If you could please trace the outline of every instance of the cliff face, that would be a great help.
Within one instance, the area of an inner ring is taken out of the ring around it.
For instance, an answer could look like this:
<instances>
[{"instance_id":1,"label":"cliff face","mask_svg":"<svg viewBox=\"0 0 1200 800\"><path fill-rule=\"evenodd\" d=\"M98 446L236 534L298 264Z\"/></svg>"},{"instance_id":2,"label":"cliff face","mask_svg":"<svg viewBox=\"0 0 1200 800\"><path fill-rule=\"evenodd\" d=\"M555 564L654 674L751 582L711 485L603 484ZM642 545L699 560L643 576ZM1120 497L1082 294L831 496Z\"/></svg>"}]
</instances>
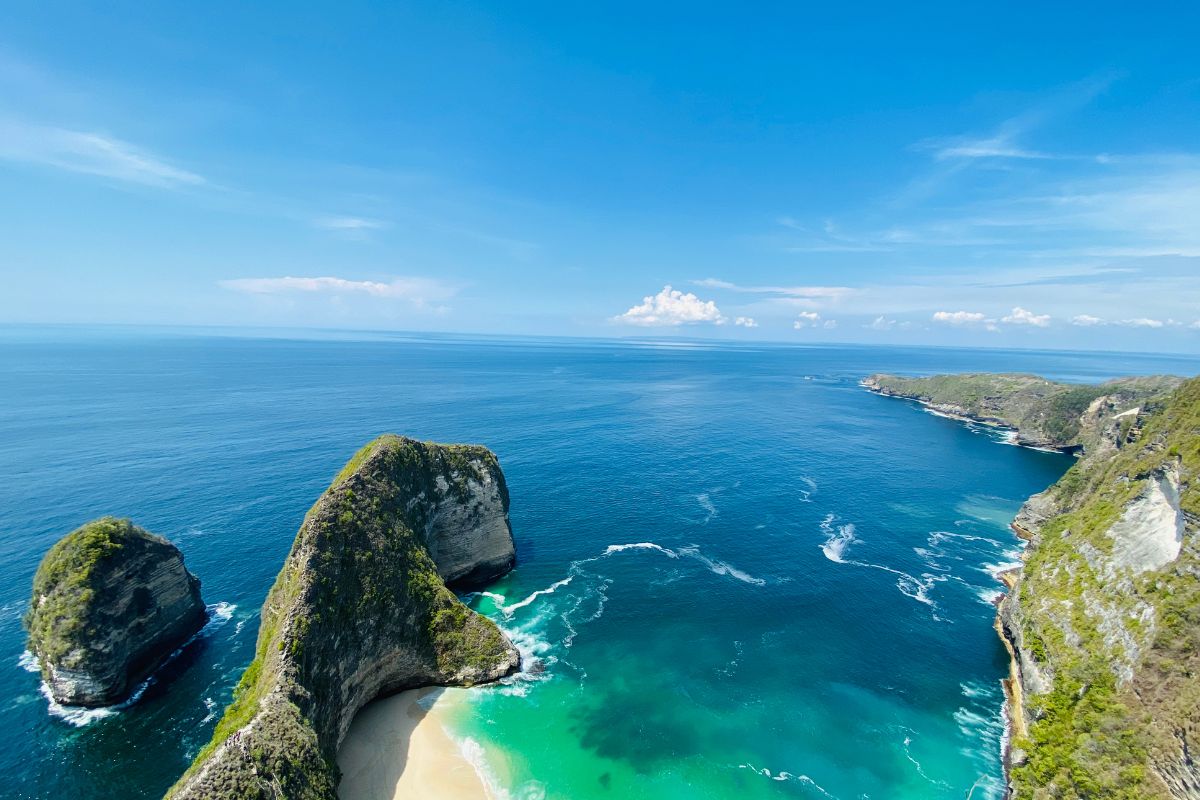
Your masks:
<instances>
[{"instance_id":1,"label":"cliff face","mask_svg":"<svg viewBox=\"0 0 1200 800\"><path fill-rule=\"evenodd\" d=\"M1200 765L1193 760L1200 737L1200 499L1200 379L1192 379L1161 399L1150 398L1133 413L1119 412L1101 425L1101 434L1059 482L1026 502L1013 526L1029 542L1020 569L1002 576L1009 590L999 607L997 626L1012 656L1011 676L1006 683L1012 740L1006 760L1011 798L1114 798L1129 800L1200 798Z\"/></svg>"},{"instance_id":2,"label":"cliff face","mask_svg":"<svg viewBox=\"0 0 1200 800\"><path fill-rule=\"evenodd\" d=\"M1171 376L1158 376L1127 378L1096 385L1081 385L1052 382L1036 376L1019 374L969 374L911 378L879 374L866 378L861 385L879 394L915 400L945 414L1013 429L1018 444L1068 451L1110 449L1117 438L1128 433L1138 414L1147 406L1159 401L1181 384L1181 379Z\"/></svg>"},{"instance_id":3,"label":"cliff face","mask_svg":"<svg viewBox=\"0 0 1200 800\"><path fill-rule=\"evenodd\" d=\"M512 567L514 559L506 487L494 454L482 447L428 444L390 435L375 440L355 455L309 512L264 606L256 653L210 743L167 796L200 800L271 798L335 800L338 777L334 755L357 709L381 695L424 685L470 685L497 679L519 668L518 651L492 622L465 607L445 585L445 581L494 577Z\"/></svg>"},{"instance_id":4,"label":"cliff face","mask_svg":"<svg viewBox=\"0 0 1200 800\"><path fill-rule=\"evenodd\" d=\"M171 543L132 525L129 521L106 517L89 523L63 538L48 551L35 575L32 600L25 621L29 634L29 649L38 657L44 679L58 703L103 707L120 701L171 653L205 624L206 616L198 579L185 569L180 551Z\"/></svg>"},{"instance_id":5,"label":"cliff face","mask_svg":"<svg viewBox=\"0 0 1200 800\"><path fill-rule=\"evenodd\" d=\"M1083 458L1053 487L1032 499L1017 520L1031 540L1023 567L1000 608L1002 631L1015 650L1015 682L1024 698L1009 708L1028 733L1014 738L1010 762L1010 785L1015 797L1200 798L1200 767L1192 758L1200 737L1200 549L1196 537L1200 518L1200 378L1186 383L1155 409L1137 415L1115 447Z\"/></svg>"}]
</instances>

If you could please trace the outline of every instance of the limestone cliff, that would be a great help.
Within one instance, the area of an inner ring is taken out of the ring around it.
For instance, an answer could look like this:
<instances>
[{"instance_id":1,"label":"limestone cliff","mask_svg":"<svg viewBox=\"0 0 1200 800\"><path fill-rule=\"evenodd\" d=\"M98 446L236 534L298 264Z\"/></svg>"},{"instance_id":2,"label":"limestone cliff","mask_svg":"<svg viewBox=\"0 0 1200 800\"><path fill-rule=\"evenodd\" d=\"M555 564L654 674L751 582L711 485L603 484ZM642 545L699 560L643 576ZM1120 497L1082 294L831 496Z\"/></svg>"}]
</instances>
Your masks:
<instances>
[{"instance_id":1,"label":"limestone cliff","mask_svg":"<svg viewBox=\"0 0 1200 800\"><path fill-rule=\"evenodd\" d=\"M494 454L482 447L430 444L390 435L374 440L354 456L306 516L285 563L264 604L256 652L210 742L167 796L181 800L221 800L236 798L336 799L336 750L358 708L382 695L423 685L470 685L497 679L519 668L519 653L492 622L465 607L445 585L446 580L493 578L512 567L514 559L506 485Z\"/></svg>"},{"instance_id":2,"label":"limestone cliff","mask_svg":"<svg viewBox=\"0 0 1200 800\"><path fill-rule=\"evenodd\" d=\"M206 617L198 580L184 567L182 555L174 545L123 520L107 517L88 523L57 542L46 554L35 576L30 609L24 621L29 632L29 649L39 660L43 678L57 702L73 705L102 706L117 703L179 646L204 625Z\"/></svg>"},{"instance_id":3,"label":"limestone cliff","mask_svg":"<svg viewBox=\"0 0 1200 800\"><path fill-rule=\"evenodd\" d=\"M963 374L913 378L877 374L864 379L862 386L883 395L915 400L943 414L1012 429L1018 444L1075 452L1083 450L1111 449L1116 439L1127 434L1141 410L1159 401L1179 385L1182 379L1171 376L1157 376L1126 378L1095 385L1064 384L1025 374Z\"/></svg>"},{"instance_id":4,"label":"limestone cliff","mask_svg":"<svg viewBox=\"0 0 1200 800\"><path fill-rule=\"evenodd\" d=\"M1132 413L1119 412L1103 426L1105 431L1059 482L1026 502L1013 526L1029 543L1020 569L1002 576L1009 591L999 606L997 626L1012 657L1011 677L1006 683L1012 740L1007 759L1010 798L1200 799L1200 766L1193 759L1200 731L1200 486L1200 380L1189 380L1164 397L1150 399Z\"/></svg>"}]
</instances>

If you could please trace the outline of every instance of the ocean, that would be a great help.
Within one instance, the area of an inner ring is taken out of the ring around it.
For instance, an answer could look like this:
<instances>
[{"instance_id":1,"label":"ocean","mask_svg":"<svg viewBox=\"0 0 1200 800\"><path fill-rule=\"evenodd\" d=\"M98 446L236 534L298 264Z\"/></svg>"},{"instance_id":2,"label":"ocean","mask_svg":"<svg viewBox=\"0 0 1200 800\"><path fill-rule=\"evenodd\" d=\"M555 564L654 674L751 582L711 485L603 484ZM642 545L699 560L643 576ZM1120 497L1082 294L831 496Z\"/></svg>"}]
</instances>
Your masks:
<instances>
[{"instance_id":1,"label":"ocean","mask_svg":"<svg viewBox=\"0 0 1200 800\"><path fill-rule=\"evenodd\" d=\"M763 346L676 340L586 340L148 329L11 327L0 329L0 755L6 796L21 798L159 798L206 741L254 647L260 605L307 509L358 447L381 432L486 445L497 453L509 484L519 567L468 602L497 621L544 670L462 694L450 731L503 798L544 798L988 798L1000 797L1004 652L992 628L997 569L1018 559L1021 545L1006 526L1024 498L1054 482L1071 463L1070 457L1007 445L1001 432L925 414L916 404L870 395L857 382L871 372L1024 371L1072 382L1131 374L1200 372L1197 358L1127 354L913 348ZM20 622L38 561L55 539L103 513L124 516L176 542L201 581L212 619L205 630L121 709L85 712L51 706L30 669Z\"/></svg>"}]
</instances>

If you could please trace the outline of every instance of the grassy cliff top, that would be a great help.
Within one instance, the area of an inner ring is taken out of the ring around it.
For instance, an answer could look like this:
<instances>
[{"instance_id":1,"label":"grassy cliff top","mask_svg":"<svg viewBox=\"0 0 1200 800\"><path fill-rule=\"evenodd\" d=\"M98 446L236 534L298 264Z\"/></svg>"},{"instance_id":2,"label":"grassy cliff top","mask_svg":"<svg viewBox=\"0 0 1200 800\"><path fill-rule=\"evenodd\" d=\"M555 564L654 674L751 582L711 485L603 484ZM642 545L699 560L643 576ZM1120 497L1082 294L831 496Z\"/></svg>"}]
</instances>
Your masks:
<instances>
[{"instance_id":1,"label":"grassy cliff top","mask_svg":"<svg viewBox=\"0 0 1200 800\"><path fill-rule=\"evenodd\" d=\"M128 548L148 545L174 549L169 542L134 525L128 520L107 516L89 522L60 539L45 555L34 577L32 599L24 621L29 632L30 649L42 656L53 659L63 655L73 647L74 640L85 632L89 606L94 599L101 573Z\"/></svg>"},{"instance_id":2,"label":"grassy cliff top","mask_svg":"<svg viewBox=\"0 0 1200 800\"><path fill-rule=\"evenodd\" d=\"M1073 384L1051 381L1034 375L1020 374L968 373L915 378L883 374L872 375L864 382L868 387L883 393L950 408L964 415L1014 428L1029 440L1059 448L1087 446L1095 433L1094 423L1105 421L1117 413L1159 401L1180 385L1182 379L1171 376L1149 376L1118 379L1098 384ZM1107 397L1105 410L1090 421L1083 419L1093 403Z\"/></svg>"},{"instance_id":3,"label":"grassy cliff top","mask_svg":"<svg viewBox=\"0 0 1200 800\"><path fill-rule=\"evenodd\" d=\"M1027 740L1014 743L1028 753L1028 762L1013 769L1012 778L1022 797L1101 798L1124 800L1173 797L1162 777L1200 727L1200 550L1194 541L1200 519L1200 378L1188 381L1141 421L1141 428L1112 453L1079 461L1050 491L1062 513L1046 522L1028 553L1017 591L1023 617L1021 626L1025 647L1052 681L1052 691L1025 698L1034 719ZM1179 557L1162 568L1139 572L1113 566L1113 526L1130 505L1166 474L1177 481L1185 531Z\"/></svg>"}]
</instances>

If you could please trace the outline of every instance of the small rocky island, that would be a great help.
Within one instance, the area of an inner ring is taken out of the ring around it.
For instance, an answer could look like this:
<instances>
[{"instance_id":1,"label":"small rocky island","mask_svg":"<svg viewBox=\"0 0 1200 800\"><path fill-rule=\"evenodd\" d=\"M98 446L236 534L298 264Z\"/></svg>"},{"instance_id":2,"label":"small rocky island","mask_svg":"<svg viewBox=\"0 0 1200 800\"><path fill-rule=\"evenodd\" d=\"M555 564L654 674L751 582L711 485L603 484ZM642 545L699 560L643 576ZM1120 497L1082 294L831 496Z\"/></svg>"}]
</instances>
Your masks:
<instances>
[{"instance_id":1,"label":"small rocky island","mask_svg":"<svg viewBox=\"0 0 1200 800\"><path fill-rule=\"evenodd\" d=\"M369 701L400 690L432 685L471 685L496 680L520 668L519 652L492 622L463 605L445 582L480 582L497 577L512 568L515 556L508 516L509 494L495 455L484 447L432 444L386 434L359 450L308 513L262 609L255 657L244 673L211 741L166 796L179 800L277 800L337 800L336 751L356 712Z\"/></svg>"},{"instance_id":2,"label":"small rocky island","mask_svg":"<svg viewBox=\"0 0 1200 800\"><path fill-rule=\"evenodd\" d=\"M1011 737L1006 759L1009 798L1113 798L1117 800L1195 800L1200 797L1200 764L1195 759L1200 740L1200 542L1200 379L1137 378L1091 386L1057 384L1030 376L972 375L909 379L877 375L862 383L880 394L910 398L963 417L1014 427L1020 440L1083 453L1059 482L1025 502L1012 527L1029 542L1021 568L1001 576L1009 590L999 605L997 627L1011 656L1010 677L1005 683Z\"/></svg>"},{"instance_id":3,"label":"small rocky island","mask_svg":"<svg viewBox=\"0 0 1200 800\"><path fill-rule=\"evenodd\" d=\"M90 522L64 537L49 550L36 573L30 607L25 619L29 648L39 661L42 676L54 699L62 704L97 707L118 703L173 652L207 622L198 579L185 568L181 553L173 544L138 527L127 520L106 517Z\"/></svg>"}]
</instances>

